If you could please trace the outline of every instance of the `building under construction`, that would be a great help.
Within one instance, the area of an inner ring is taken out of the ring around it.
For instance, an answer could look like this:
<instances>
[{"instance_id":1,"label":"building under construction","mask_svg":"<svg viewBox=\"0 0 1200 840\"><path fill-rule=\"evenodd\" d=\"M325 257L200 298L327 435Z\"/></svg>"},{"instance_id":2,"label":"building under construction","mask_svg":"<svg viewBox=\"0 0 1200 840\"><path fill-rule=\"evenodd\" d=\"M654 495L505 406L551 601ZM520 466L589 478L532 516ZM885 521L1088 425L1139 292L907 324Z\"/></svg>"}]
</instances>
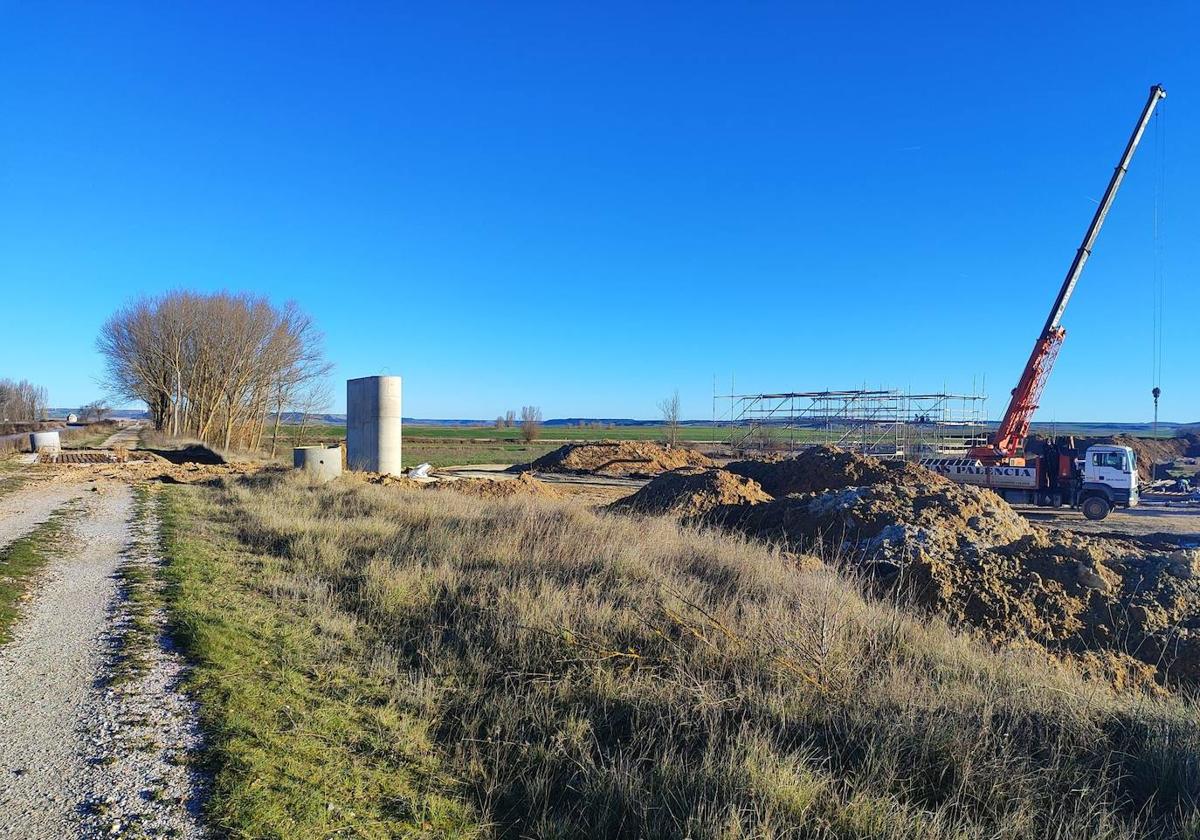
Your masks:
<instances>
[{"instance_id":1,"label":"building under construction","mask_svg":"<svg viewBox=\"0 0 1200 840\"><path fill-rule=\"evenodd\" d=\"M828 391L728 395L727 435L726 442L737 453L762 452L792 453L814 445L831 445L883 458L913 459L964 454L987 441L985 396L977 394L910 394L895 390L842 390Z\"/></svg>"}]
</instances>

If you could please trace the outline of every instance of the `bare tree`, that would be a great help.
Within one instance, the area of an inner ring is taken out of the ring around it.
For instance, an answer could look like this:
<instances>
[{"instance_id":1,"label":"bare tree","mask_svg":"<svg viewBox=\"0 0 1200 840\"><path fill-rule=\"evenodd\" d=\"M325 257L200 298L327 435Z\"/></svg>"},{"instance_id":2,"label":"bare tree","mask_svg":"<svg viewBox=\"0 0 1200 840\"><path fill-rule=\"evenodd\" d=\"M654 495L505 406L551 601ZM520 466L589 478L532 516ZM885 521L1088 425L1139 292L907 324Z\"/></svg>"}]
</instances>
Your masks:
<instances>
[{"instance_id":1,"label":"bare tree","mask_svg":"<svg viewBox=\"0 0 1200 840\"><path fill-rule=\"evenodd\" d=\"M494 421L494 425L496 429L501 429L505 428L505 418L499 414Z\"/></svg>"},{"instance_id":2,"label":"bare tree","mask_svg":"<svg viewBox=\"0 0 1200 840\"><path fill-rule=\"evenodd\" d=\"M332 394L328 380L322 379L313 382L301 392L295 396L289 407L298 420L296 426L294 439L297 445L302 445L308 429L316 419L327 411L332 400Z\"/></svg>"},{"instance_id":3,"label":"bare tree","mask_svg":"<svg viewBox=\"0 0 1200 840\"><path fill-rule=\"evenodd\" d=\"M671 396L663 400L658 404L663 420L666 444L673 447L678 444L680 424L680 398L677 388Z\"/></svg>"},{"instance_id":4,"label":"bare tree","mask_svg":"<svg viewBox=\"0 0 1200 840\"><path fill-rule=\"evenodd\" d=\"M536 439L540 434L542 422L542 413L540 407L532 406L524 406L521 410L520 417L522 438L526 442L531 442Z\"/></svg>"},{"instance_id":5,"label":"bare tree","mask_svg":"<svg viewBox=\"0 0 1200 840\"><path fill-rule=\"evenodd\" d=\"M516 412L510 409L506 411L504 421L505 427L511 428L516 425Z\"/></svg>"},{"instance_id":6,"label":"bare tree","mask_svg":"<svg viewBox=\"0 0 1200 840\"><path fill-rule=\"evenodd\" d=\"M112 411L104 400L100 399L89 403L80 408L80 418L85 422L94 422L102 420Z\"/></svg>"},{"instance_id":7,"label":"bare tree","mask_svg":"<svg viewBox=\"0 0 1200 840\"><path fill-rule=\"evenodd\" d=\"M152 298L142 298L119 310L106 322L96 343L106 360L110 390L122 397L145 401L156 430L193 435L215 445L254 448L262 446L268 419L274 417L273 449L277 440L281 414L290 403L328 373L329 367L322 359L320 334L309 317L291 303L278 308L262 297L224 293L208 295L179 291Z\"/></svg>"},{"instance_id":8,"label":"bare tree","mask_svg":"<svg viewBox=\"0 0 1200 840\"><path fill-rule=\"evenodd\" d=\"M23 380L19 382L4 379L0 381L0 421L11 422L36 421L44 419L47 413L47 393L45 388Z\"/></svg>"}]
</instances>

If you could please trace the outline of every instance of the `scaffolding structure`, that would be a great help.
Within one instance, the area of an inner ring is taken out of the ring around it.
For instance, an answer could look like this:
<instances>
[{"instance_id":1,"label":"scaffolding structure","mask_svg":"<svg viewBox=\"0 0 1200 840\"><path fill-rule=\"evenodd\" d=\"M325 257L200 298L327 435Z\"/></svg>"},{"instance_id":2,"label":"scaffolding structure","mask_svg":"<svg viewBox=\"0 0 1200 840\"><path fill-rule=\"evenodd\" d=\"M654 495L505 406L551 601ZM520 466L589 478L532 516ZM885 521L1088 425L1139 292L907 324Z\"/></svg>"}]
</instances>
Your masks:
<instances>
[{"instance_id":1,"label":"scaffolding structure","mask_svg":"<svg viewBox=\"0 0 1200 840\"><path fill-rule=\"evenodd\" d=\"M969 448L986 442L987 431L985 395L953 393L908 394L897 390L846 390L763 394L729 395L726 442L735 453L766 452L792 453L817 445L832 445L882 458L915 459L939 456L965 455Z\"/></svg>"}]
</instances>

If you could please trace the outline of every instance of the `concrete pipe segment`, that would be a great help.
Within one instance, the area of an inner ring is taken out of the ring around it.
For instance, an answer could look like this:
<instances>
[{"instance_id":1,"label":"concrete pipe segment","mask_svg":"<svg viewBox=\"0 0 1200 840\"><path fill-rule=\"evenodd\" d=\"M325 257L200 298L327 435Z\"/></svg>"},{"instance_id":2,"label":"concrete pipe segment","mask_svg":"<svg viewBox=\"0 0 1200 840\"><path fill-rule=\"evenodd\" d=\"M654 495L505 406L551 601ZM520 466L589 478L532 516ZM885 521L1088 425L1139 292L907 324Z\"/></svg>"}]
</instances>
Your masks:
<instances>
[{"instance_id":1,"label":"concrete pipe segment","mask_svg":"<svg viewBox=\"0 0 1200 840\"><path fill-rule=\"evenodd\" d=\"M58 431L45 431L41 432L35 432L30 434L30 443L31 451L35 453L44 452L55 454L61 452L61 443L60 436Z\"/></svg>"},{"instance_id":2,"label":"concrete pipe segment","mask_svg":"<svg viewBox=\"0 0 1200 840\"><path fill-rule=\"evenodd\" d=\"M293 449L293 461L295 469L302 470L318 481L323 483L338 477L342 472L342 459L340 447L308 446Z\"/></svg>"},{"instance_id":3,"label":"concrete pipe segment","mask_svg":"<svg viewBox=\"0 0 1200 840\"><path fill-rule=\"evenodd\" d=\"M401 376L373 376L347 380L347 461L349 469L395 475L402 475Z\"/></svg>"}]
</instances>

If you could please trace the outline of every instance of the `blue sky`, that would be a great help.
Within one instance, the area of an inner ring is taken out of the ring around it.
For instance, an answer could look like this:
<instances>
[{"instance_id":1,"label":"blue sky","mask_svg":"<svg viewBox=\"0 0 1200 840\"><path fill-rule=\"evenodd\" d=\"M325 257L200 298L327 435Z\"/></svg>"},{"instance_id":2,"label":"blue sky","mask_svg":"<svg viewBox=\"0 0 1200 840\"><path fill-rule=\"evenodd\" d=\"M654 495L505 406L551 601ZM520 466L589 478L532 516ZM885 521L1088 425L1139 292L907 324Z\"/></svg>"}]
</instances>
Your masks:
<instances>
[{"instance_id":1,"label":"blue sky","mask_svg":"<svg viewBox=\"0 0 1200 840\"><path fill-rule=\"evenodd\" d=\"M124 299L174 288L247 290L299 302L324 329L341 411L344 378L383 372L404 375L406 415L491 418L505 409L538 403L547 416L656 416L656 402L678 387L686 416L709 418L713 383L753 391L879 386L966 391L986 379L991 415L1000 413L1152 82L1169 90L1162 121L1149 131L1064 321L1069 333L1037 419L1138 421L1150 418L1155 177L1166 166L1159 238L1166 289L1162 418L1200 421L1199 331L1200 183L1200 7L1187 3L836 4L762 3L233 4L0 3L0 282L9 300L0 315L0 375L45 383L55 406L77 405L98 395L102 364L92 348L99 325ZM1165 157L1155 146L1165 121Z\"/></svg>"}]
</instances>

